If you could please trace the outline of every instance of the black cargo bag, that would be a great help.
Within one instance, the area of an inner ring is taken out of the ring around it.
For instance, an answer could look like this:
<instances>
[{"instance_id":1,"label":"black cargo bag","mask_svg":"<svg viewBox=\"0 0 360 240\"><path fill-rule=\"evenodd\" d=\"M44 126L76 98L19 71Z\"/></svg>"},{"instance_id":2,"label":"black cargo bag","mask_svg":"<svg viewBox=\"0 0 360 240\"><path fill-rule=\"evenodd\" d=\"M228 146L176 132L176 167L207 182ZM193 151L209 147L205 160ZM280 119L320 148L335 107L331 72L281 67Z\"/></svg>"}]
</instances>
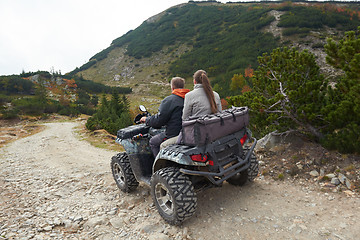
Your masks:
<instances>
[{"instance_id":1,"label":"black cargo bag","mask_svg":"<svg viewBox=\"0 0 360 240\"><path fill-rule=\"evenodd\" d=\"M199 146L207 144L212 142L215 140L238 131L248 125L249 121L248 107L233 107L223 111L219 113L202 116L201 117L191 118L182 122L182 130L181 143L191 146Z\"/></svg>"}]
</instances>

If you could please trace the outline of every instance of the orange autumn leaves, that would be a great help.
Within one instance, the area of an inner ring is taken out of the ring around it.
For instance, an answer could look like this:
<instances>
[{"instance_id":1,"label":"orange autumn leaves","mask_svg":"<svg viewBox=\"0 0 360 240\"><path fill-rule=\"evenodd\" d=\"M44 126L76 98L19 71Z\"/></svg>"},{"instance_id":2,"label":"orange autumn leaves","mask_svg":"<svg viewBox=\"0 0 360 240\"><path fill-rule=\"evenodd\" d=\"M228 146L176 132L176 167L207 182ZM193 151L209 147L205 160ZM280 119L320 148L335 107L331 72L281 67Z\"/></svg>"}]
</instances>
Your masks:
<instances>
[{"instance_id":1,"label":"orange autumn leaves","mask_svg":"<svg viewBox=\"0 0 360 240\"><path fill-rule=\"evenodd\" d=\"M254 70L253 70L250 65L249 67L245 69L245 71L244 75L242 74L234 74L231 80L230 87L231 90L234 91L241 89L242 94L243 93L252 91L249 85L250 80L253 76L254 74Z\"/></svg>"},{"instance_id":2,"label":"orange autumn leaves","mask_svg":"<svg viewBox=\"0 0 360 240\"><path fill-rule=\"evenodd\" d=\"M250 65L249 67L245 69L244 74L234 74L231 80L230 86L230 90L232 91L236 91L240 89L241 89L241 93L243 94L246 92L251 92L252 90L249 84L251 81L251 79L254 75L254 70L253 70ZM228 108L228 104L227 99L229 99L229 97L225 97L227 98L225 99L221 99L221 101L222 109L226 109Z\"/></svg>"}]
</instances>

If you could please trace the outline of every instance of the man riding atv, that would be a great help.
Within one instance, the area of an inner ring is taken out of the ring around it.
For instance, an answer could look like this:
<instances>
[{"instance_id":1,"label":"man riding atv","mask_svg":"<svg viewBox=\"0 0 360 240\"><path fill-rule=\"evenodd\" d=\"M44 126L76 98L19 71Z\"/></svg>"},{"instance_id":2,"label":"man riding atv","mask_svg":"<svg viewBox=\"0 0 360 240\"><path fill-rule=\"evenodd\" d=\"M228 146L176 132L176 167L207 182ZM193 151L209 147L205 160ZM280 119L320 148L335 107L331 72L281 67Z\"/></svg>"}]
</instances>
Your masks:
<instances>
[{"instance_id":1,"label":"man riding atv","mask_svg":"<svg viewBox=\"0 0 360 240\"><path fill-rule=\"evenodd\" d=\"M145 116L140 119L140 123L146 123L146 125L157 129L161 128L162 126L166 126L166 131L158 134L151 138L149 143L154 156L155 158L159 152L160 148L160 144L167 139L171 138L178 135L181 129L183 108L184 104L184 100L185 94L189 92L189 89L184 89L185 81L183 78L178 77L174 77L171 81L172 94L162 100L157 114L147 117Z\"/></svg>"}]
</instances>

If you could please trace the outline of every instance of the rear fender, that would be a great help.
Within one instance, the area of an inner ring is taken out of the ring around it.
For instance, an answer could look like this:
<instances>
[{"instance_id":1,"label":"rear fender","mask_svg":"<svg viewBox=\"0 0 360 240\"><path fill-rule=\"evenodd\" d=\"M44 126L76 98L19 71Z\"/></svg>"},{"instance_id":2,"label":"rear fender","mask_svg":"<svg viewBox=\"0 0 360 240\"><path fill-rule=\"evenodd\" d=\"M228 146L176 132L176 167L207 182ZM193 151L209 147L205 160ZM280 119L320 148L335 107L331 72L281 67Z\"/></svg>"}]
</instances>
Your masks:
<instances>
[{"instance_id":1,"label":"rear fender","mask_svg":"<svg viewBox=\"0 0 360 240\"><path fill-rule=\"evenodd\" d=\"M190 166L206 166L206 163L196 162L191 160L190 155L195 154L199 154L200 150L199 149L194 151L184 151L185 149L190 147L180 145L172 145L168 147L161 150L157 156L153 165L153 172L155 172L161 168L172 164ZM186 152L186 154L183 153Z\"/></svg>"}]
</instances>

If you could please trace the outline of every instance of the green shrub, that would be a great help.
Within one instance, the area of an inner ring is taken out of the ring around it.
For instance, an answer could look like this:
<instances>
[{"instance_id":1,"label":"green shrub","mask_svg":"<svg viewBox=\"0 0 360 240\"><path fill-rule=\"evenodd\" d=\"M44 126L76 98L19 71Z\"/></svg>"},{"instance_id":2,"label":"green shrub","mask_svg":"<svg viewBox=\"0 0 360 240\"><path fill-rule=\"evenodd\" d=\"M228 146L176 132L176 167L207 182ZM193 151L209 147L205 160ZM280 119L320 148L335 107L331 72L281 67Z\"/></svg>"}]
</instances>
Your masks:
<instances>
[{"instance_id":1,"label":"green shrub","mask_svg":"<svg viewBox=\"0 0 360 240\"><path fill-rule=\"evenodd\" d=\"M298 34L302 34L309 33L310 31L310 29L308 28L290 27L292 28L287 28L283 30L283 34L284 36L288 36Z\"/></svg>"},{"instance_id":2,"label":"green shrub","mask_svg":"<svg viewBox=\"0 0 360 240\"><path fill-rule=\"evenodd\" d=\"M308 134L318 140L323 137L319 129L325 124L322 117L319 113L324 105L324 97L325 93L322 90L325 82L315 61L315 57L306 50L300 52L295 49L279 48L274 50L271 54L265 54L258 59L260 65L254 74L253 80L253 90L242 95L231 97L228 102L232 105L237 106L250 106L252 119L251 125L256 135L261 136L276 130L280 132L293 131L299 131Z\"/></svg>"},{"instance_id":3,"label":"green shrub","mask_svg":"<svg viewBox=\"0 0 360 240\"><path fill-rule=\"evenodd\" d=\"M344 38L337 43L332 39L328 39L325 48L326 53L328 54L326 59L329 64L336 68L343 70L345 75L339 78L334 86L328 87L327 104L322 110L322 112L325 116L325 120L329 123L323 131L327 134L323 142L328 148L335 149L345 153L348 152L350 153L355 152L360 153L360 56L360 26L357 32L353 31L347 32Z\"/></svg>"},{"instance_id":4,"label":"green shrub","mask_svg":"<svg viewBox=\"0 0 360 240\"><path fill-rule=\"evenodd\" d=\"M18 115L19 113L19 109L15 108L11 108L13 109L2 109L1 112L2 116L1 114L1 119L6 119L4 120L11 119L15 119L19 117Z\"/></svg>"},{"instance_id":5,"label":"green shrub","mask_svg":"<svg viewBox=\"0 0 360 240\"><path fill-rule=\"evenodd\" d=\"M116 135L117 130L128 126L132 124L132 120L130 116L129 107L129 103L126 97L124 96L120 99L116 91L114 91L112 95L111 101L107 100L104 94L101 100L101 104L99 108L93 116L88 119L86 125L87 129L91 130L104 129L110 133Z\"/></svg>"}]
</instances>

